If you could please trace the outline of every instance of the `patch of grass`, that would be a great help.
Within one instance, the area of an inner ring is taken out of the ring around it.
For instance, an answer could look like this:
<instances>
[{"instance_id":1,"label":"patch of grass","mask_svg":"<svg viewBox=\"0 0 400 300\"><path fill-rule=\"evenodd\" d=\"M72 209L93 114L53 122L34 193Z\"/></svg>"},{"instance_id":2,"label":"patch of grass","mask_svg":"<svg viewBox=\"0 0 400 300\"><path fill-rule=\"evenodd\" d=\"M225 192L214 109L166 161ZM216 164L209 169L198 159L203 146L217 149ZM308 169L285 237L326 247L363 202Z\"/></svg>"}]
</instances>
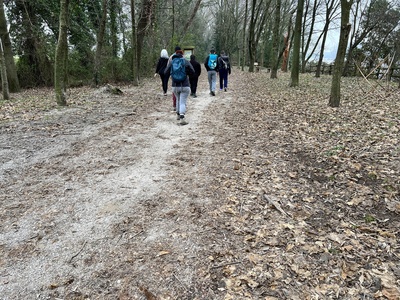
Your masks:
<instances>
[{"instance_id":1,"label":"patch of grass","mask_svg":"<svg viewBox=\"0 0 400 300\"><path fill-rule=\"evenodd\" d=\"M338 145L334 147L325 152L325 155L328 156L333 156L337 154L342 151L345 147L342 145Z\"/></svg>"},{"instance_id":2,"label":"patch of grass","mask_svg":"<svg viewBox=\"0 0 400 300\"><path fill-rule=\"evenodd\" d=\"M331 248L327 250L329 251L329 253L333 254L331 255L336 255L340 254L340 249L336 248Z\"/></svg>"},{"instance_id":3,"label":"patch of grass","mask_svg":"<svg viewBox=\"0 0 400 300\"><path fill-rule=\"evenodd\" d=\"M375 221L375 218L371 215L368 214L364 216L364 221L367 223L371 223Z\"/></svg>"}]
</instances>

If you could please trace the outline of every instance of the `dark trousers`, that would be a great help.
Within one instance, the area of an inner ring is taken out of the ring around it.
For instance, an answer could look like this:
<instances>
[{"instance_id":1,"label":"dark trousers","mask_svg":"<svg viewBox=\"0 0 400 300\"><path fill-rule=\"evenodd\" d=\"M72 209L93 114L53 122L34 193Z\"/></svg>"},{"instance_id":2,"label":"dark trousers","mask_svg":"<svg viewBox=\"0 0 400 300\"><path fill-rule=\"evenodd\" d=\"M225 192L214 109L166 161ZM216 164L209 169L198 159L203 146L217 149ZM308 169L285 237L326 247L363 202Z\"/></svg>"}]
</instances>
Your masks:
<instances>
[{"instance_id":1,"label":"dark trousers","mask_svg":"<svg viewBox=\"0 0 400 300\"><path fill-rule=\"evenodd\" d=\"M168 75L164 75L163 73L161 74L160 75L162 81L162 85L163 91L165 93L167 93L168 85L169 77Z\"/></svg>"},{"instance_id":2,"label":"dark trousers","mask_svg":"<svg viewBox=\"0 0 400 300\"><path fill-rule=\"evenodd\" d=\"M198 82L198 76L193 76L195 77L190 77L189 80L190 84L191 94L196 94Z\"/></svg>"},{"instance_id":3,"label":"dark trousers","mask_svg":"<svg viewBox=\"0 0 400 300\"><path fill-rule=\"evenodd\" d=\"M227 88L228 84L228 70L224 69L220 69L219 72L220 89Z\"/></svg>"}]
</instances>

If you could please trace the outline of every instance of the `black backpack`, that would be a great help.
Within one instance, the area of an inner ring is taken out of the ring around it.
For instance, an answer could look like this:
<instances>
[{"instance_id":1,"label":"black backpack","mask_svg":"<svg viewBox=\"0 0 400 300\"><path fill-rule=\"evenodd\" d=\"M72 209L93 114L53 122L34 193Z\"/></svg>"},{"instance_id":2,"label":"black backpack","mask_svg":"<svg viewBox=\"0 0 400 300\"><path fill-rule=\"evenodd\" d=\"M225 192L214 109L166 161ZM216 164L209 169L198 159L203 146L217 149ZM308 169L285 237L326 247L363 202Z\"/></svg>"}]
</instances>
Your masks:
<instances>
[{"instance_id":1,"label":"black backpack","mask_svg":"<svg viewBox=\"0 0 400 300\"><path fill-rule=\"evenodd\" d=\"M224 57L221 57L221 60L222 64L221 64L223 69L228 70L229 66L228 63L229 65L229 58L227 57L226 56L227 62Z\"/></svg>"}]
</instances>

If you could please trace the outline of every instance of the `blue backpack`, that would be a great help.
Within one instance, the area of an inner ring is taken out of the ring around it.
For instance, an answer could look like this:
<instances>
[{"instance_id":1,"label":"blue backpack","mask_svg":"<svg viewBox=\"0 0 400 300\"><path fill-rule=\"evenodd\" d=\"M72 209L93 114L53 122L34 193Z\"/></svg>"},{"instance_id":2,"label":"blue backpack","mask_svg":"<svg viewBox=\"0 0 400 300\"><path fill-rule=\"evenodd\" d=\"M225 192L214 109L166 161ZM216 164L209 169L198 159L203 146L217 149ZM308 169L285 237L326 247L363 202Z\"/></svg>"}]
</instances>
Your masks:
<instances>
[{"instance_id":1,"label":"blue backpack","mask_svg":"<svg viewBox=\"0 0 400 300\"><path fill-rule=\"evenodd\" d=\"M171 68L171 76L174 82L179 83L185 81L186 77L186 62L185 58L181 57L175 57L174 59L173 57Z\"/></svg>"},{"instance_id":2,"label":"blue backpack","mask_svg":"<svg viewBox=\"0 0 400 300\"><path fill-rule=\"evenodd\" d=\"M212 70L214 70L216 68L217 64L217 56L218 58L217 54L210 54L209 57L208 63L208 67Z\"/></svg>"}]
</instances>

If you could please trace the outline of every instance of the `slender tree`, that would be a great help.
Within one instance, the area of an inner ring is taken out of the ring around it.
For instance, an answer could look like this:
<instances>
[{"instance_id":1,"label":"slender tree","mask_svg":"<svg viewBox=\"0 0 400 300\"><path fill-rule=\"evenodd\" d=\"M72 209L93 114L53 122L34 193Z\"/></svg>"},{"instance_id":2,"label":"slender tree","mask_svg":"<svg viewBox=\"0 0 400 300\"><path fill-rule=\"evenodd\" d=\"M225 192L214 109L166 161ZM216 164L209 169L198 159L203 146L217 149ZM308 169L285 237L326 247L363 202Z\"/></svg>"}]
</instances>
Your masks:
<instances>
[{"instance_id":1,"label":"slender tree","mask_svg":"<svg viewBox=\"0 0 400 300\"><path fill-rule=\"evenodd\" d=\"M352 11L354 14L352 18L353 22L352 27L352 31L350 35L350 40L343 72L345 76L350 74L350 66L353 62L354 54L359 47L370 34L375 32L382 24L386 24L388 20L388 8L390 1L384 0L374 0L366 2L357 0L355 7Z\"/></svg>"},{"instance_id":2,"label":"slender tree","mask_svg":"<svg viewBox=\"0 0 400 300\"><path fill-rule=\"evenodd\" d=\"M271 73L270 78L277 78L278 65L279 61L278 56L279 38L280 20L281 0L276 0L274 24L273 34L272 45L272 50L271 69Z\"/></svg>"},{"instance_id":3,"label":"slender tree","mask_svg":"<svg viewBox=\"0 0 400 300\"><path fill-rule=\"evenodd\" d=\"M143 0L141 4L140 12L137 27L136 36L137 42L136 40L137 45L136 50L137 54L136 55L137 59L136 61L138 70L141 71L141 64L143 49L145 38L154 24L156 3L156 0ZM139 74L139 80L140 78L140 72Z\"/></svg>"},{"instance_id":4,"label":"slender tree","mask_svg":"<svg viewBox=\"0 0 400 300\"><path fill-rule=\"evenodd\" d=\"M107 18L107 0L102 0L102 8L101 18L99 24L99 29L97 33L96 49L95 56L95 64L94 73L93 84L98 87L99 81L100 73L102 58L102 51L104 42L104 38L106 26Z\"/></svg>"},{"instance_id":5,"label":"slender tree","mask_svg":"<svg viewBox=\"0 0 400 300\"><path fill-rule=\"evenodd\" d=\"M41 1L33 1L15 0L10 16L13 15L15 19L11 22L10 34L14 36L19 34L19 40L14 39L13 46L17 49L15 53L19 56L18 64L19 82L22 86L34 86L43 85L52 86L54 82L54 65L52 65L51 56L48 50L57 38L53 36L52 44L47 43L47 36L43 29L44 24L48 24L42 19L43 13L39 8L41 7ZM11 28L13 28L13 33L11 34ZM52 50L54 54L54 47Z\"/></svg>"},{"instance_id":6,"label":"slender tree","mask_svg":"<svg viewBox=\"0 0 400 300\"><path fill-rule=\"evenodd\" d=\"M248 12L248 0L245 0L245 13L243 22L242 39L242 69L241 67L242 71L243 71L246 64L246 49L247 49L246 45L246 41L247 35L246 37L247 30Z\"/></svg>"},{"instance_id":7,"label":"slender tree","mask_svg":"<svg viewBox=\"0 0 400 300\"><path fill-rule=\"evenodd\" d=\"M341 0L341 25L339 43L336 57L334 66L332 79L331 92L329 102L329 106L334 107L339 107L340 103L340 84L346 52L348 40L351 28L351 24L349 22L349 18L351 7L353 3L353 0Z\"/></svg>"},{"instance_id":8,"label":"slender tree","mask_svg":"<svg viewBox=\"0 0 400 300\"><path fill-rule=\"evenodd\" d=\"M4 63L7 74L8 82L8 87L10 92L20 92L20 87L18 78L15 64L14 59L10 37L7 28L7 23L4 8L3 0L0 0L0 38L2 41L4 59Z\"/></svg>"},{"instance_id":9,"label":"slender tree","mask_svg":"<svg viewBox=\"0 0 400 300\"><path fill-rule=\"evenodd\" d=\"M254 72L254 63L257 58L257 46L263 33L265 29L265 25L267 18L269 14L269 10L271 2L270 0L256 1L258 0L252 0L251 9L249 29L248 39L249 61L249 72Z\"/></svg>"},{"instance_id":10,"label":"slender tree","mask_svg":"<svg viewBox=\"0 0 400 300\"><path fill-rule=\"evenodd\" d=\"M321 69L323 61L326 41L329 27L333 17L333 15L337 10L340 4L340 2L336 0L325 0L325 22L322 34L322 41L320 50L319 59L317 65L315 77L320 77Z\"/></svg>"},{"instance_id":11,"label":"slender tree","mask_svg":"<svg viewBox=\"0 0 400 300\"><path fill-rule=\"evenodd\" d=\"M292 87L295 87L299 85L300 58L300 46L301 38L302 20L304 4L304 0L299 0L298 2L296 16L295 27L294 32L293 55L293 60L291 68L291 77L290 84L288 84Z\"/></svg>"},{"instance_id":12,"label":"slender tree","mask_svg":"<svg viewBox=\"0 0 400 300\"><path fill-rule=\"evenodd\" d=\"M190 28L200 7L202 0L197 0L197 1L191 14L184 27L183 26L183 31L181 35L181 37L183 37L185 36L187 32Z\"/></svg>"},{"instance_id":13,"label":"slender tree","mask_svg":"<svg viewBox=\"0 0 400 300\"><path fill-rule=\"evenodd\" d=\"M310 45L314 37L314 29L316 21L317 12L320 8L321 0L313 0L313 6L311 10L311 20L307 21L308 17L308 13L311 6L310 0L306 0L304 16L303 17L302 28L301 49L302 47L301 54L301 72L304 73L306 65L309 60L315 51L317 45L315 45L311 51L309 51ZM308 33L306 34L307 29L308 29Z\"/></svg>"},{"instance_id":14,"label":"slender tree","mask_svg":"<svg viewBox=\"0 0 400 300\"><path fill-rule=\"evenodd\" d=\"M115 0L110 0L109 11L110 9L110 27L111 45L112 49L111 66L112 74L114 79L117 79L117 68L116 63L118 59L118 51L120 47L119 48L118 41L118 21L117 23L118 16L118 12L120 8L120 4L119 1Z\"/></svg>"},{"instance_id":15,"label":"slender tree","mask_svg":"<svg viewBox=\"0 0 400 300\"><path fill-rule=\"evenodd\" d=\"M4 53L2 43L2 39L0 36L0 59L1 77L2 85L3 99L5 100L9 100L9 89L8 84L6 67Z\"/></svg>"},{"instance_id":16,"label":"slender tree","mask_svg":"<svg viewBox=\"0 0 400 300\"><path fill-rule=\"evenodd\" d=\"M132 46L133 64L132 68L133 78L133 85L138 87L139 83L139 75L138 48L138 44L136 26L135 5L135 0L130 0L131 6L131 10L132 30Z\"/></svg>"},{"instance_id":17,"label":"slender tree","mask_svg":"<svg viewBox=\"0 0 400 300\"><path fill-rule=\"evenodd\" d=\"M67 34L68 24L68 14L69 0L60 0L60 11L59 34L55 57L55 88L56 100L59 106L63 106L67 105L66 95L67 79L67 70L68 48Z\"/></svg>"},{"instance_id":18,"label":"slender tree","mask_svg":"<svg viewBox=\"0 0 400 300\"><path fill-rule=\"evenodd\" d=\"M283 72L287 72L288 70L289 53L290 51L292 36L291 31L292 33L292 15L294 14L290 14L289 25L288 23L287 31L284 35L284 42L283 40L284 47L282 53L282 60L281 69Z\"/></svg>"}]
</instances>

